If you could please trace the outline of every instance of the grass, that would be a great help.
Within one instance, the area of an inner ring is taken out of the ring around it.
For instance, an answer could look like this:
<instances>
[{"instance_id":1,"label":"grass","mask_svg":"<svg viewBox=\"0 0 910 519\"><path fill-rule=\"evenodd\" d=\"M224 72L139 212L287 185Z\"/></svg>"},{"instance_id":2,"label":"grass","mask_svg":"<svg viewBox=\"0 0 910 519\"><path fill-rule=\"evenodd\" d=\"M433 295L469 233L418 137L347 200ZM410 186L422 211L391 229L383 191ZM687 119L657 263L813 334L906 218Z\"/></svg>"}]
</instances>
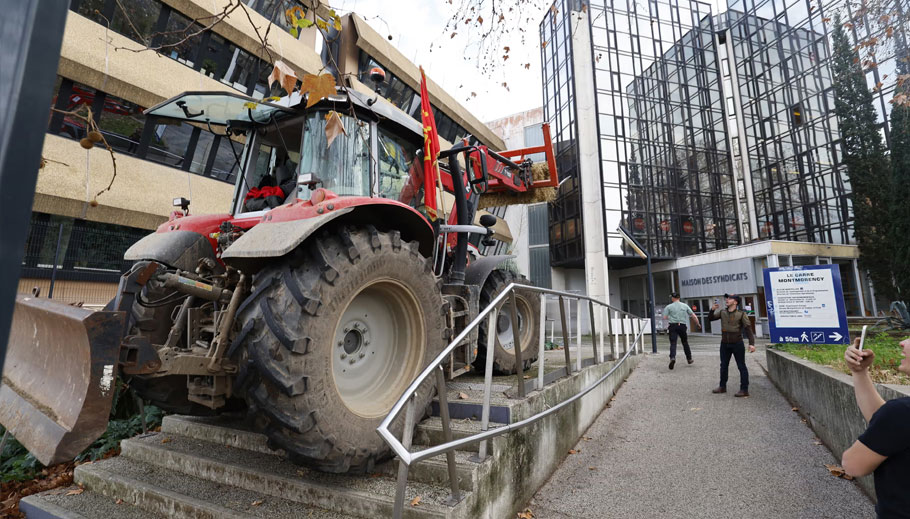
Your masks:
<instances>
[{"instance_id":1,"label":"grass","mask_svg":"<svg viewBox=\"0 0 910 519\"><path fill-rule=\"evenodd\" d=\"M875 352L875 359L870 369L870 374L874 382L881 383L910 385L910 376L896 370L902 360L902 350L898 343L905 337L895 337L885 333L866 337L865 348ZM793 354L804 359L833 368L846 374L851 373L844 359L845 345L817 345L789 343L774 345L775 349Z\"/></svg>"}]
</instances>

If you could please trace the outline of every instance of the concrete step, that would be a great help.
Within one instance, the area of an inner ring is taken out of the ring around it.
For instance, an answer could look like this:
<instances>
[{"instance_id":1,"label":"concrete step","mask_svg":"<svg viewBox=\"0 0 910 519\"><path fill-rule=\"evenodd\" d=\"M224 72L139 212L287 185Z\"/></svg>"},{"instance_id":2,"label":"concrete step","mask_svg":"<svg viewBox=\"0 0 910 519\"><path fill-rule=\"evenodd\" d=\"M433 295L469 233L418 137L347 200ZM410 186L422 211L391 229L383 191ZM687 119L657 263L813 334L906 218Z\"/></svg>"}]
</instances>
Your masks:
<instances>
[{"instance_id":1,"label":"concrete step","mask_svg":"<svg viewBox=\"0 0 910 519\"><path fill-rule=\"evenodd\" d=\"M196 417L173 415L164 417L161 433L177 435L230 447L237 448L259 453L284 457L283 451L273 451L268 448L266 435L251 431L240 422L220 417ZM409 481L446 487L449 485L447 463L444 454L416 464L412 467L409 474ZM468 458L477 451L476 445L471 452L456 452L456 467L460 489L468 491L473 490L483 468ZM461 426L461 421L454 421L453 426L453 436L457 438L469 435L472 431L479 430L479 426L469 422ZM438 435L424 434L421 439L439 438L437 443L422 442L415 438L415 444L426 445L435 445L442 442L443 435L440 418L430 418L425 420L438 427ZM397 476L397 462L390 462L377 468L377 472L392 476ZM431 424L429 430L434 430Z\"/></svg>"},{"instance_id":2,"label":"concrete step","mask_svg":"<svg viewBox=\"0 0 910 519\"><path fill-rule=\"evenodd\" d=\"M161 432L142 436L121 442L122 458L138 463L156 466L168 474L176 473L217 483L223 488L242 489L263 496L274 496L310 506L360 517L388 517L392 514L395 490L395 480L382 472L361 476L326 474L298 466L279 456L231 447L190 437ZM410 478L406 498L408 502L419 496L420 504L416 507L406 507L405 517L456 517L463 512L458 508L465 506L465 500L453 509L446 505L450 492L444 487L417 482ZM438 478L430 468L422 474Z\"/></svg>"},{"instance_id":3,"label":"concrete step","mask_svg":"<svg viewBox=\"0 0 910 519\"><path fill-rule=\"evenodd\" d=\"M322 518L337 517L340 515L313 507L308 508L289 500L245 490L166 470L161 467L121 457L116 457L102 462L80 465L75 472L75 480L93 492L112 498L118 498L129 504L149 512L172 518L201 519L236 519L252 517L273 518L316 517ZM122 517L117 514L109 517Z\"/></svg>"},{"instance_id":4,"label":"concrete step","mask_svg":"<svg viewBox=\"0 0 910 519\"><path fill-rule=\"evenodd\" d=\"M124 519L164 519L166 515L151 512L125 502L117 503L116 499L108 497L100 493L87 490L77 494L66 495L74 491L79 491L79 487L74 485L69 487L56 489L25 497L20 501L19 509L29 519L94 519L100 517Z\"/></svg>"},{"instance_id":5,"label":"concrete step","mask_svg":"<svg viewBox=\"0 0 910 519\"><path fill-rule=\"evenodd\" d=\"M444 443L444 437L441 418L437 416L433 416L426 419L419 423L415 431L414 440L414 445L439 445ZM477 433L481 431L481 422L469 419L452 419L451 423L453 439L462 439ZM479 443L475 443L464 446L460 450L467 452L477 453L479 449ZM501 426L503 424L490 422L490 430Z\"/></svg>"},{"instance_id":6,"label":"concrete step","mask_svg":"<svg viewBox=\"0 0 910 519\"><path fill-rule=\"evenodd\" d=\"M273 450L268 447L266 436L251 430L244 421L221 416L209 417L200 417L177 415L168 415L163 418L161 429L162 433L174 434L231 447L259 453L284 457L285 453L281 450Z\"/></svg>"}]
</instances>

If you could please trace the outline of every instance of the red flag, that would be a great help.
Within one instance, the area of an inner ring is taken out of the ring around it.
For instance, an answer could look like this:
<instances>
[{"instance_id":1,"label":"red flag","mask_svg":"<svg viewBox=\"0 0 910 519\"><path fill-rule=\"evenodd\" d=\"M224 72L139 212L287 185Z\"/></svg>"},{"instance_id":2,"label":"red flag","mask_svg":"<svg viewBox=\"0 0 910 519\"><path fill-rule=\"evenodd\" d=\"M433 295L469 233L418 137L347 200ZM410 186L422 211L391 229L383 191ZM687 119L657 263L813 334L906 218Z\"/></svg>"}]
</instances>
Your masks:
<instances>
[{"instance_id":1,"label":"red flag","mask_svg":"<svg viewBox=\"0 0 910 519\"><path fill-rule=\"evenodd\" d=\"M421 116L424 138L424 178L425 204L428 215L434 221L437 217L436 190L437 180L439 175L437 158L440 151L437 129L427 88L425 74L420 66L421 78Z\"/></svg>"}]
</instances>

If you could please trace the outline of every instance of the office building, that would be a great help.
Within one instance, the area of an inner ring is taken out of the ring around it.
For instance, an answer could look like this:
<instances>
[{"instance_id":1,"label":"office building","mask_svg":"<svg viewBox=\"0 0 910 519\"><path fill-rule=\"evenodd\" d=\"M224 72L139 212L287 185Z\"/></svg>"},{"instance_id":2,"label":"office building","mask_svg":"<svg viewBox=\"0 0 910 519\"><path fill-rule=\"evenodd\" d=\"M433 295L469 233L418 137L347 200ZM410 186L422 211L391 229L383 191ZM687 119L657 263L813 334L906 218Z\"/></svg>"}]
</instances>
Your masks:
<instances>
[{"instance_id":1,"label":"office building","mask_svg":"<svg viewBox=\"0 0 910 519\"><path fill-rule=\"evenodd\" d=\"M685 280L704 271L743 270L753 281L744 291L760 328L765 302L760 270L768 266L839 263L849 316L875 314L881 305L857 262L858 252L852 235L850 189L843 164L830 75L830 33L835 12L842 11L856 41L890 31L868 12L855 12L843 2L798 2L736 0L723 15L713 16L707 3L695 1L612 1L558 0L540 24L545 120L551 123L563 183L549 213L551 264L576 270L574 276L584 276L589 291L607 291L612 304L643 315L649 309L643 263L623 242L616 228L625 226L655 260L656 302L663 303L670 291L681 291L700 312L725 291L720 287L692 292ZM886 143L889 138L887 119L894 87L896 45L891 45L868 74ZM906 14L906 1L892 0L891 16ZM898 42L901 30L891 26Z\"/></svg>"},{"instance_id":2,"label":"office building","mask_svg":"<svg viewBox=\"0 0 910 519\"><path fill-rule=\"evenodd\" d=\"M19 291L28 293L35 286L48 296L50 276L57 265L55 299L101 305L113 297L127 247L168 219L174 198L189 198L191 213L223 213L229 209L243 138L214 135L202 126L144 116L143 110L185 91L224 91L261 99L273 93L267 81L278 56L299 75L324 73L323 64L328 60L351 88L371 92L377 87L399 108L419 120L420 71L386 39L354 13L342 17L341 37L332 45L325 45L315 26L302 30L296 37L290 33L285 12L298 4L309 18L331 18L321 4L294 0L245 0L240 8L227 0L72 0L63 36L58 74L43 151L46 162L39 174ZM467 136L501 150L503 141L428 77L428 85L441 138L450 143ZM116 179L109 153L100 145L85 151L78 141L87 134L85 121L68 113L89 105L99 128L116 153ZM386 70L386 82L376 86L369 79L369 69L378 65Z\"/></svg>"}]
</instances>

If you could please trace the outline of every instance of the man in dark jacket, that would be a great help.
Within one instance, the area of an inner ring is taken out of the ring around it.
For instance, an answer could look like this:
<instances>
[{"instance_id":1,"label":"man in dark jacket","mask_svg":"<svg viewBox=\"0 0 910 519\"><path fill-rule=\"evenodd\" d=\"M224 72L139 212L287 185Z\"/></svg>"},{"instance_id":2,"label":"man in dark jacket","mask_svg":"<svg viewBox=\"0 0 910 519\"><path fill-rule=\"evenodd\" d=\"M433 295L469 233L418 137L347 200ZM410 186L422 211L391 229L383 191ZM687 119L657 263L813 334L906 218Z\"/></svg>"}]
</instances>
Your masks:
<instances>
[{"instance_id":1,"label":"man in dark jacket","mask_svg":"<svg viewBox=\"0 0 910 519\"><path fill-rule=\"evenodd\" d=\"M751 327L751 323L746 312L740 309L741 299L739 295L725 294L726 309L721 309L718 304L714 304L709 317L710 321L721 320L722 336L720 347L720 385L711 392L716 393L725 393L729 366L731 356L734 357L740 373L740 391L735 394L736 397L749 397L748 387L749 379L745 358L745 348L743 340L743 332L748 336L750 353L755 351L755 339Z\"/></svg>"}]
</instances>

